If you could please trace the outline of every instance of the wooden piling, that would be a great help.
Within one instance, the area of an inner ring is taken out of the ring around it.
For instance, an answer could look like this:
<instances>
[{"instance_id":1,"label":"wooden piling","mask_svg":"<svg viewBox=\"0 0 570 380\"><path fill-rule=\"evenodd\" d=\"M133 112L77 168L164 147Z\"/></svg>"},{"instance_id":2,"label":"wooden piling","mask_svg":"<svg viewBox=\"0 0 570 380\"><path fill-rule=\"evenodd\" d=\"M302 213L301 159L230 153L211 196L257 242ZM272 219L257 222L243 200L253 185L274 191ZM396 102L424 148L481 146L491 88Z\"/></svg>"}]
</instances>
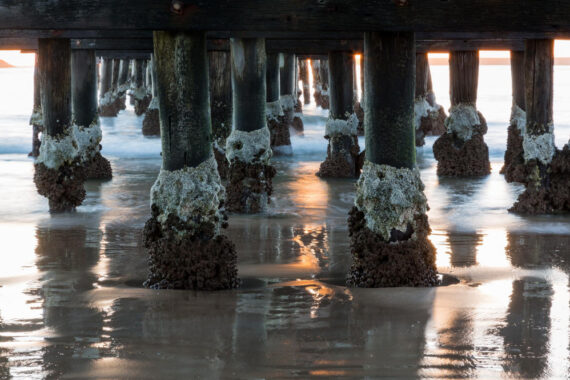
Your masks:
<instances>
[{"instance_id":1,"label":"wooden piling","mask_svg":"<svg viewBox=\"0 0 570 380\"><path fill-rule=\"evenodd\" d=\"M233 130L226 144L226 155L230 163L229 174L229 182L226 187L227 197L227 209L234 212L251 213L256 213L265 209L270 201L270 197L272 190L272 179L275 174L275 170L270 164L271 153L270 142L270 133L267 127L266 114L266 62L265 39L261 38L230 38L233 99Z\"/></svg>"},{"instance_id":2,"label":"wooden piling","mask_svg":"<svg viewBox=\"0 0 570 380\"><path fill-rule=\"evenodd\" d=\"M95 50L74 50L72 54L72 105L74 120L75 124L85 127L89 127L92 123L97 122L98 117L97 113L98 109L97 90L97 67Z\"/></svg>"},{"instance_id":3,"label":"wooden piling","mask_svg":"<svg viewBox=\"0 0 570 380\"><path fill-rule=\"evenodd\" d=\"M364 48L365 54L365 91L366 103L365 116L366 158L370 162L381 165L388 165L398 168L414 169L416 156L415 143L415 133L413 123L414 112L415 76L415 39L413 33L365 33Z\"/></svg>"},{"instance_id":4,"label":"wooden piling","mask_svg":"<svg viewBox=\"0 0 570 380\"><path fill-rule=\"evenodd\" d=\"M450 56L450 88L451 108L446 124L447 130L433 145L434 156L438 162L437 175L460 177L482 176L490 173L491 169L489 158L488 148L484 141L484 136L487 131L487 125L484 116L476 109L479 63L479 51L451 51ZM471 125L466 125L465 120L469 120Z\"/></svg>"},{"instance_id":5,"label":"wooden piling","mask_svg":"<svg viewBox=\"0 0 570 380\"><path fill-rule=\"evenodd\" d=\"M328 141L327 156L325 160L321 165L317 175L324 177L332 177L349 178L357 176L357 164L359 152L357 133L358 119L354 113L354 58L352 52L334 51L328 53L329 71L329 78L330 110L325 132L325 137Z\"/></svg>"},{"instance_id":6,"label":"wooden piling","mask_svg":"<svg viewBox=\"0 0 570 380\"><path fill-rule=\"evenodd\" d=\"M52 145L48 145L46 150L41 150L35 165L34 181L39 194L48 198L50 211L55 212L71 211L81 204L86 195L83 187L84 171L79 158L68 153L67 148L74 145L69 135L72 121L71 98L71 48L69 39L38 39L38 62L40 75L41 97L44 125L44 133L43 143L47 145L46 140L52 140ZM59 143L64 145L65 150L60 150ZM66 157L65 162L60 159L60 155ZM56 140L58 144L53 145Z\"/></svg>"},{"instance_id":7,"label":"wooden piling","mask_svg":"<svg viewBox=\"0 0 570 380\"><path fill-rule=\"evenodd\" d=\"M185 167L195 167L212 156L212 137L211 118L209 106L209 85L205 34L201 32L178 33L164 32L154 32L154 47L157 76L157 89L160 113L163 169L172 171L181 169ZM143 83L142 60L135 60L135 84L139 89Z\"/></svg>"},{"instance_id":8,"label":"wooden piling","mask_svg":"<svg viewBox=\"0 0 570 380\"><path fill-rule=\"evenodd\" d=\"M355 205L349 213L349 229L353 262L348 279L349 285L363 287L432 286L438 283L435 262L435 249L428 239L430 231L426 213L427 205L419 173L415 167L414 116L415 74L415 38L412 32L367 32L364 37L365 71L365 120L366 160L357 185ZM334 63L329 56L330 70L334 70ZM396 194L404 202L394 202Z\"/></svg>"},{"instance_id":9,"label":"wooden piling","mask_svg":"<svg viewBox=\"0 0 570 380\"><path fill-rule=\"evenodd\" d=\"M236 263L237 257L233 243L221 231L228 219L220 208L224 203L224 194L212 152L212 135L209 90L208 63L206 47L206 34L202 32L180 32L154 31L154 53L161 124L162 155L163 163L159 176L152 189L151 203L152 216L145 225L143 233L145 247L149 254L149 276L144 285L153 288L173 288L207 290L233 289L238 284Z\"/></svg>"}]
</instances>

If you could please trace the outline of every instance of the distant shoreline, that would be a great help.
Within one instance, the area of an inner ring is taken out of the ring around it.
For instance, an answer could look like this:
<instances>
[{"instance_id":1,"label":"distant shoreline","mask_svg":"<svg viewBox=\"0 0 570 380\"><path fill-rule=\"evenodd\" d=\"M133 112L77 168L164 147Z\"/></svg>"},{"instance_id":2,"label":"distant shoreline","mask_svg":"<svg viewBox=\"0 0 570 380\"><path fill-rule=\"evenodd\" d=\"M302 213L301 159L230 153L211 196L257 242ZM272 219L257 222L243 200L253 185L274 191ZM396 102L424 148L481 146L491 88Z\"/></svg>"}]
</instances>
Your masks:
<instances>
[{"instance_id":1,"label":"distant shoreline","mask_svg":"<svg viewBox=\"0 0 570 380\"><path fill-rule=\"evenodd\" d=\"M506 58L480 58L480 65L498 65L496 66L510 65L510 59L505 57ZM448 58L440 57L433 58L429 58L430 65L448 65ZM555 60L555 65L561 65L563 66L570 65L570 57L556 57Z\"/></svg>"},{"instance_id":2,"label":"distant shoreline","mask_svg":"<svg viewBox=\"0 0 570 380\"><path fill-rule=\"evenodd\" d=\"M10 64L5 61L0 59L0 68L12 68L17 67Z\"/></svg>"}]
</instances>

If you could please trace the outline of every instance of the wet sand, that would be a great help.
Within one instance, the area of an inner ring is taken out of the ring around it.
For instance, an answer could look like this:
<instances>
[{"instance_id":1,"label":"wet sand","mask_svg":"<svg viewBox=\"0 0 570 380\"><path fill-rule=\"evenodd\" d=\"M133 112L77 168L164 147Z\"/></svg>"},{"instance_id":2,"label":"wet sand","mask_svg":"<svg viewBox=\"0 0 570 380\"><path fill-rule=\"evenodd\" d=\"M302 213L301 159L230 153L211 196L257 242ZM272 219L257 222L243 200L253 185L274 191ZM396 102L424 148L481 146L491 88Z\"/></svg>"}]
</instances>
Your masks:
<instances>
[{"instance_id":1,"label":"wet sand","mask_svg":"<svg viewBox=\"0 0 570 380\"><path fill-rule=\"evenodd\" d=\"M134 158L108 156L115 172L112 182L88 182L86 202L73 214L49 216L46 201L34 192L32 162L22 154L1 155L0 228L0 379L7 378L239 378L460 378L567 378L569 373L570 275L570 216L519 217L506 212L523 189L521 185L507 184L499 173L503 152L491 153L493 172L489 177L465 180L438 178L431 148L434 138L429 138L418 159L430 206L431 240L436 245L438 271L458 277L460 283L439 288L355 289L342 286L351 263L346 215L354 201L354 180L323 180L315 175L327 151L324 138L322 151L307 153L306 146L324 119L319 111L305 118L306 137L292 140L298 154L291 158L275 158L274 202L267 215L232 215L227 233L236 244L242 288L217 292L157 291L141 288L147 274L147 256L142 247L141 230L149 215L149 192L161 165L158 154ZM131 129L118 131L117 120L103 120L104 131L111 142L115 133L130 134ZM118 118L132 124L132 131L140 131L141 118L136 118L130 110Z\"/></svg>"}]
</instances>

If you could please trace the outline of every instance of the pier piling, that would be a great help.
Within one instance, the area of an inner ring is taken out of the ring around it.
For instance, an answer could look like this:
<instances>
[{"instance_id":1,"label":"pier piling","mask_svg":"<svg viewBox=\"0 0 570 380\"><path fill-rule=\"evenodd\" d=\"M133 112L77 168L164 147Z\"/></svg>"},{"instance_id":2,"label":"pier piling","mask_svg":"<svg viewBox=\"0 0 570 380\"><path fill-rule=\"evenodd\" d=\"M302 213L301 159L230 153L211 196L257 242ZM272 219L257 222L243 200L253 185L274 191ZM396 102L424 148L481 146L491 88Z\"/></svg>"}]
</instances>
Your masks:
<instances>
[{"instance_id":1,"label":"pier piling","mask_svg":"<svg viewBox=\"0 0 570 380\"><path fill-rule=\"evenodd\" d=\"M325 129L325 137L328 141L327 157L321 165L317 174L321 177L336 177L353 178L357 176L357 165L359 150L357 134L358 120L353 108L354 92L353 84L354 80L353 74L354 58L351 52L334 51L329 53L328 59L329 65L330 100L330 110Z\"/></svg>"},{"instance_id":2,"label":"pier piling","mask_svg":"<svg viewBox=\"0 0 570 380\"><path fill-rule=\"evenodd\" d=\"M255 213L265 210L270 201L272 190L272 179L277 172L270 162L272 155L270 144L270 132L267 126L266 111L266 62L265 39L261 38L233 38L230 39L233 99L233 129L226 142L226 156L230 164L229 171L229 180L227 186L227 207L229 211L245 213Z\"/></svg>"},{"instance_id":3,"label":"pier piling","mask_svg":"<svg viewBox=\"0 0 570 380\"><path fill-rule=\"evenodd\" d=\"M221 183L212 149L212 134L209 101L208 70L205 32L176 32L156 31L154 35L154 56L156 65L158 98L160 110L163 166L151 191L151 206L152 216L145 225L143 234L145 246L149 254L150 274L144 286L154 288L168 288L214 290L233 288L238 285L235 246L221 231L227 224L223 210L225 193Z\"/></svg>"},{"instance_id":4,"label":"pier piling","mask_svg":"<svg viewBox=\"0 0 570 380\"><path fill-rule=\"evenodd\" d=\"M458 177L481 176L489 174L491 169L490 165L488 148L484 141L484 136L487 131L486 121L481 113L476 108L479 64L479 51L452 51L450 55L450 81L451 107L448 117L445 122L446 132L434 143L433 150L435 158L438 162L437 171L438 175Z\"/></svg>"},{"instance_id":5,"label":"pier piling","mask_svg":"<svg viewBox=\"0 0 570 380\"><path fill-rule=\"evenodd\" d=\"M435 249L428 238L430 230L426 213L428 208L415 158L414 117L415 55L415 38L412 32L367 32L364 39L365 71L365 121L366 157L362 173L357 183L355 205L349 213L349 230L353 260L348 281L350 285L362 287L431 286L437 284L435 261ZM334 62L329 58L332 73L334 69ZM334 106L334 96L331 91L331 106Z\"/></svg>"}]
</instances>

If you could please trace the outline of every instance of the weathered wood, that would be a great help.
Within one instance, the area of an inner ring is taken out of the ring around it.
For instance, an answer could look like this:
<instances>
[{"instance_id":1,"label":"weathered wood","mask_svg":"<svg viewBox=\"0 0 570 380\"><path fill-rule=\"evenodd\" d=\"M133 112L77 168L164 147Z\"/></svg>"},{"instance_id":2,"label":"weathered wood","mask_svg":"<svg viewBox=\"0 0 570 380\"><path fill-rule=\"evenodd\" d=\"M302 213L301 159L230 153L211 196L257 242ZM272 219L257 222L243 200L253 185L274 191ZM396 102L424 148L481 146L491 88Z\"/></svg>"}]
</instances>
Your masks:
<instances>
[{"instance_id":1,"label":"weathered wood","mask_svg":"<svg viewBox=\"0 0 570 380\"><path fill-rule=\"evenodd\" d=\"M38 62L40 74L41 98L45 133L54 137L63 134L71 124L71 53L70 44L68 39L39 39L39 53Z\"/></svg>"},{"instance_id":2,"label":"weathered wood","mask_svg":"<svg viewBox=\"0 0 570 380\"><path fill-rule=\"evenodd\" d=\"M353 99L354 95L353 80L353 73L354 61L353 54L349 52L335 51L329 53L328 57L329 67L329 76L330 118L337 119L347 120L349 116L353 113Z\"/></svg>"},{"instance_id":3,"label":"weathered wood","mask_svg":"<svg viewBox=\"0 0 570 380\"><path fill-rule=\"evenodd\" d=\"M548 40L528 40L525 44L525 95L527 130L527 134L538 135L543 134L549 131L549 127L553 121L553 74L554 52L554 40L546 39Z\"/></svg>"},{"instance_id":4,"label":"weathered wood","mask_svg":"<svg viewBox=\"0 0 570 380\"><path fill-rule=\"evenodd\" d=\"M150 58L151 52L141 51L127 51L105 50L96 50L97 57L109 58L114 59L116 58L121 59L141 59L145 60Z\"/></svg>"},{"instance_id":5,"label":"weathered wood","mask_svg":"<svg viewBox=\"0 0 570 380\"><path fill-rule=\"evenodd\" d=\"M154 55L151 55L150 64L150 73L152 85L151 91L152 97L156 97L158 96L157 87L156 66Z\"/></svg>"},{"instance_id":6,"label":"weathered wood","mask_svg":"<svg viewBox=\"0 0 570 380\"><path fill-rule=\"evenodd\" d=\"M281 95L291 95L296 97L295 91L296 87L295 83L296 75L296 58L294 54L282 54L283 60L283 65L280 71L280 89Z\"/></svg>"},{"instance_id":7,"label":"weathered wood","mask_svg":"<svg viewBox=\"0 0 570 380\"><path fill-rule=\"evenodd\" d=\"M156 64L158 97L160 110L163 169L168 170L178 170L187 166L195 167L212 156L212 133L209 100L208 68L205 32L177 32L155 31L154 36L154 55ZM141 67L140 63L135 62L136 66Z\"/></svg>"},{"instance_id":8,"label":"weathered wood","mask_svg":"<svg viewBox=\"0 0 570 380\"><path fill-rule=\"evenodd\" d=\"M133 72L134 78L133 76L134 87L137 88L142 88L144 85L145 77L144 64L145 60L143 59L135 59L134 62L133 68ZM155 47L155 55L156 53L156 45Z\"/></svg>"},{"instance_id":9,"label":"weathered wood","mask_svg":"<svg viewBox=\"0 0 570 380\"><path fill-rule=\"evenodd\" d=\"M261 38L255 39L243 39L237 38L230 40L231 50L232 85L233 93L233 128L237 130L249 132L266 127L266 63L265 40Z\"/></svg>"},{"instance_id":10,"label":"weathered wood","mask_svg":"<svg viewBox=\"0 0 570 380\"><path fill-rule=\"evenodd\" d=\"M353 39L347 40L338 39L334 40L325 38L321 39L275 39L266 41L266 52L275 52L292 53L298 55L305 55L318 54L325 55L334 50L352 51L356 53L361 53L363 48L362 34ZM421 52L438 52L480 50L524 50L524 40L500 39L472 39L467 40L425 40L416 42L416 51ZM116 38L112 39L71 39L72 50L93 49L100 51L99 55L109 54L112 59L122 54L148 54L152 52L152 38L135 38L131 39L125 38ZM37 38L0 38L0 49L9 50L37 50ZM208 51L229 51L229 39L208 39Z\"/></svg>"},{"instance_id":11,"label":"weathered wood","mask_svg":"<svg viewBox=\"0 0 570 380\"><path fill-rule=\"evenodd\" d=\"M91 0L87 2L83 0L54 1L50 0L4 0L0 12L0 26L7 29L66 29L89 30L105 29L126 30L213 30L236 31L336 31L343 29L358 32L382 30L391 31L422 31L477 32L481 30L496 32L524 31L529 32L557 32L570 30L570 3L557 0L528 1L464 0L445 1L437 0L409 1L377 1L355 0L349 2L341 0L302 0L297 1L285 0L262 1L258 0L234 0L229 7L226 0L199 0L183 3L182 9L173 11L170 0Z\"/></svg>"},{"instance_id":12,"label":"weathered wood","mask_svg":"<svg viewBox=\"0 0 570 380\"><path fill-rule=\"evenodd\" d=\"M274 102L279 100L280 94L280 78L279 57L279 53L268 53L267 56L266 83L267 93L267 102Z\"/></svg>"},{"instance_id":13,"label":"weathered wood","mask_svg":"<svg viewBox=\"0 0 570 380\"><path fill-rule=\"evenodd\" d=\"M100 97L102 98L107 92L111 90L112 86L113 63L112 59L108 58L104 58L102 62L101 68L100 81Z\"/></svg>"},{"instance_id":14,"label":"weathered wood","mask_svg":"<svg viewBox=\"0 0 570 380\"><path fill-rule=\"evenodd\" d=\"M477 96L479 67L479 53L471 51L455 51L450 54L449 60L450 72L450 84L451 106L462 103L476 105Z\"/></svg>"},{"instance_id":15,"label":"weathered wood","mask_svg":"<svg viewBox=\"0 0 570 380\"><path fill-rule=\"evenodd\" d=\"M35 54L34 76L34 111L38 109L39 110L41 110L41 87L40 82L39 63L39 59L38 61L39 54Z\"/></svg>"},{"instance_id":16,"label":"weathered wood","mask_svg":"<svg viewBox=\"0 0 570 380\"><path fill-rule=\"evenodd\" d=\"M113 59L112 62L113 67L112 76L112 83L111 88L115 91L118 87L119 78L120 64L120 59Z\"/></svg>"},{"instance_id":17,"label":"weathered wood","mask_svg":"<svg viewBox=\"0 0 570 380\"><path fill-rule=\"evenodd\" d=\"M522 109L523 111L526 110L525 104L525 83L524 60L524 51L511 51L510 56L511 65L512 83L512 89L513 105L515 105Z\"/></svg>"},{"instance_id":18,"label":"weathered wood","mask_svg":"<svg viewBox=\"0 0 570 380\"><path fill-rule=\"evenodd\" d=\"M72 52L71 60L72 62L72 104L74 123L80 126L90 126L93 122L97 120L98 103L97 96L97 66L95 52L94 50L77 50Z\"/></svg>"},{"instance_id":19,"label":"weathered wood","mask_svg":"<svg viewBox=\"0 0 570 380\"><path fill-rule=\"evenodd\" d=\"M371 32L365 34L365 50L364 54L365 80L365 118L364 123L366 143L366 159L372 163L389 165L399 168L403 167L412 169L415 165L415 137L414 120L415 68L416 51L415 53L414 33L408 32L397 33L387 32Z\"/></svg>"},{"instance_id":20,"label":"weathered wood","mask_svg":"<svg viewBox=\"0 0 570 380\"><path fill-rule=\"evenodd\" d=\"M224 144L232 129L232 95L231 72L231 58L229 52L221 51L208 52L209 62L210 98L212 126L214 138L222 144Z\"/></svg>"},{"instance_id":21,"label":"weathered wood","mask_svg":"<svg viewBox=\"0 0 570 380\"><path fill-rule=\"evenodd\" d=\"M416 62L415 93L415 97L418 98L427 96L428 90L429 68L428 58L427 53L416 53Z\"/></svg>"},{"instance_id":22,"label":"weathered wood","mask_svg":"<svg viewBox=\"0 0 570 380\"><path fill-rule=\"evenodd\" d=\"M119 86L123 85L127 83L129 79L129 75L130 61L126 59L121 59L121 61L119 73L119 83L118 81Z\"/></svg>"}]
</instances>

